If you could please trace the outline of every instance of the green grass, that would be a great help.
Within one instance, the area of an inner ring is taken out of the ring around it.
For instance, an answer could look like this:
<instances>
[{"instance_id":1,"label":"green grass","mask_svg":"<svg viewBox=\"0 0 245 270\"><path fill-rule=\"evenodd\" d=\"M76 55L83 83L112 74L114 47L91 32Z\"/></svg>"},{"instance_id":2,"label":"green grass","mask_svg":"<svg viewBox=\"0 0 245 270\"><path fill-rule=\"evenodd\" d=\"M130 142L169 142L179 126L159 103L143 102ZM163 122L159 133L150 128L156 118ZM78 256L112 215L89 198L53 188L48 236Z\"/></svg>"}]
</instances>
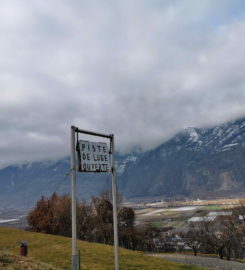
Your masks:
<instances>
[{"instance_id":1,"label":"green grass","mask_svg":"<svg viewBox=\"0 0 245 270\"><path fill-rule=\"evenodd\" d=\"M152 226L159 228L164 227L164 222L162 221L158 221L160 222L154 222L150 223L152 224Z\"/></svg>"},{"instance_id":2,"label":"green grass","mask_svg":"<svg viewBox=\"0 0 245 270\"><path fill-rule=\"evenodd\" d=\"M203 209L206 210L219 210L223 209L221 206L217 205L211 205L207 206Z\"/></svg>"},{"instance_id":3,"label":"green grass","mask_svg":"<svg viewBox=\"0 0 245 270\"><path fill-rule=\"evenodd\" d=\"M27 241L28 243L29 251L28 256L40 262L50 264L59 269L70 270L71 252L71 239L64 237L24 231L20 230L5 228L0 228L0 252L5 246L11 254L18 255L20 249L19 245L21 241ZM182 265L164 260L159 258L155 258L145 255L140 252L135 252L124 249L120 249L120 270L197 270L205 269L199 267L187 265ZM114 254L112 246L78 241L78 248L81 252L81 270L114 270Z\"/></svg>"},{"instance_id":4,"label":"green grass","mask_svg":"<svg viewBox=\"0 0 245 270\"><path fill-rule=\"evenodd\" d=\"M9 254L7 255L0 255L0 270L58 270L58 269L53 267L50 265L38 262L39 261L34 260L29 257L16 256L14 255Z\"/></svg>"}]
</instances>

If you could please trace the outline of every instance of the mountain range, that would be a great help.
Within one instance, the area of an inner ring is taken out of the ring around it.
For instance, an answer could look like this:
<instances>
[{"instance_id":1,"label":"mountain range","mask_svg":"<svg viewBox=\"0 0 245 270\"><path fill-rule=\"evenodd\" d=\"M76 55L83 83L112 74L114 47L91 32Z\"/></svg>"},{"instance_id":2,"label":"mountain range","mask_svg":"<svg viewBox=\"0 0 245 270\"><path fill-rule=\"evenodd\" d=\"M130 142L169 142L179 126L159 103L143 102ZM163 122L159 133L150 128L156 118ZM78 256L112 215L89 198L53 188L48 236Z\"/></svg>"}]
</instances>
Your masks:
<instances>
[{"instance_id":1,"label":"mountain range","mask_svg":"<svg viewBox=\"0 0 245 270\"><path fill-rule=\"evenodd\" d=\"M178 198L189 198L193 199L202 198L233 197L245 196L245 117L238 120L208 128L187 128L154 149L144 152L131 152L125 155L116 154L116 166L118 189L121 194L129 200L160 197L165 198L173 197ZM48 196L54 191L64 194L70 194L70 158L66 157L57 161L50 161L30 163L26 162L20 165L11 165L0 170L0 208L7 207L23 207L32 206L42 195ZM79 198L89 200L92 195L96 195L105 190L110 189L111 181L110 174L77 173L77 192Z\"/></svg>"}]
</instances>

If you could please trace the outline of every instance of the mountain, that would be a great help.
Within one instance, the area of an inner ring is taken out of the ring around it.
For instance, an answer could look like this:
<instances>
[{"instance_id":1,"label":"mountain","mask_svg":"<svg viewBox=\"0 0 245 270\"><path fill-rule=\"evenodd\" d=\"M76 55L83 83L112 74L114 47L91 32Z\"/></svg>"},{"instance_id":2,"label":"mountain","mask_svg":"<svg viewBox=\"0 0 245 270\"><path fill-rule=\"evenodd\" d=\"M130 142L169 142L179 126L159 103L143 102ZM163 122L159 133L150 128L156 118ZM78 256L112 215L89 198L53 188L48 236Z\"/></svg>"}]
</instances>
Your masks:
<instances>
[{"instance_id":1,"label":"mountain","mask_svg":"<svg viewBox=\"0 0 245 270\"><path fill-rule=\"evenodd\" d=\"M166 197L178 196L185 198L203 198L227 196L245 196L245 118L235 121L216 126L212 128L188 128L177 134L173 138L150 151L144 152L132 152L125 155L116 155L117 179L119 192L128 198L161 196ZM0 207L32 206L41 195L47 196L55 191L65 194L70 194L70 161L68 157L55 162L45 162L25 163L21 165L12 165L0 170ZM102 191L111 188L111 178L110 174L77 173L77 192L79 198L90 199L91 195L96 195Z\"/></svg>"},{"instance_id":2,"label":"mountain","mask_svg":"<svg viewBox=\"0 0 245 270\"><path fill-rule=\"evenodd\" d=\"M123 176L125 180L120 183L124 194L130 197L145 196L174 196L179 195L185 197L204 198L226 196L240 196L245 195L245 118L211 128L188 128L175 136L170 140L154 149L143 154L132 167L126 169Z\"/></svg>"},{"instance_id":3,"label":"mountain","mask_svg":"<svg viewBox=\"0 0 245 270\"><path fill-rule=\"evenodd\" d=\"M70 158L68 157L58 161L27 163L29 162L19 165L12 165L0 170L0 208L22 206L26 207L34 205L37 200L41 198L41 196L50 196L54 191L63 194L70 194L70 184L71 180L70 169ZM111 175L108 173L77 173L77 193L78 197L86 200L90 200L92 195L97 195L103 191L111 188ZM130 163L134 163L137 155L131 153L123 156L117 155L117 159L116 164L118 172L118 175L122 174L126 167L130 167Z\"/></svg>"}]
</instances>

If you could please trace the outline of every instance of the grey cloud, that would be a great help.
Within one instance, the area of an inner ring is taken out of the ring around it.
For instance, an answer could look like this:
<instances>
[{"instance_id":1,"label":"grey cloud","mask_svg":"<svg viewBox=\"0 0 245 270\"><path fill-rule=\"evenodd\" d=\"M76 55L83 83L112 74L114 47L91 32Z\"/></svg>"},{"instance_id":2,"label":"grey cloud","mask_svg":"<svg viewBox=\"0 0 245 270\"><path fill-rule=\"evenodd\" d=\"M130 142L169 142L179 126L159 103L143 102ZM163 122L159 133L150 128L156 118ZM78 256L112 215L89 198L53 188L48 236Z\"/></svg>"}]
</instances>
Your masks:
<instances>
[{"instance_id":1,"label":"grey cloud","mask_svg":"<svg viewBox=\"0 0 245 270\"><path fill-rule=\"evenodd\" d=\"M223 1L222 5L212 1L168 1L77 1L55 0L50 3L43 1L33 1L23 0L20 6L19 1L9 0L0 2L0 125L0 165L25 160L35 160L60 157L69 154L69 128L73 124L85 129L90 129L108 133L115 133L118 150L125 152L137 145L147 150L166 140L183 128L190 126L209 126L245 115L244 103L245 99L244 78L245 13L242 9L243 2Z\"/></svg>"}]
</instances>

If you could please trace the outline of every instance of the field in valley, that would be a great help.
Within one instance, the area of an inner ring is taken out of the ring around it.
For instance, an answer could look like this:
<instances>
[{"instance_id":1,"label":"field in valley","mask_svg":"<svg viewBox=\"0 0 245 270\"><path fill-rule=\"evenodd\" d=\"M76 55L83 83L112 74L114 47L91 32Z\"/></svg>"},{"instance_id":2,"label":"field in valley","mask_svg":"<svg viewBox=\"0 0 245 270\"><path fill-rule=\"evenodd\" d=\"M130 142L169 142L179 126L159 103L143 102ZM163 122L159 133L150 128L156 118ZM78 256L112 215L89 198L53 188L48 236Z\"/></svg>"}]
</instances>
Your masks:
<instances>
[{"instance_id":1,"label":"field in valley","mask_svg":"<svg viewBox=\"0 0 245 270\"><path fill-rule=\"evenodd\" d=\"M219 200L208 200L186 201L158 202L133 204L129 205L135 209L136 217L136 223L139 224L145 223L149 223L159 228L172 228L178 231L186 231L188 225L188 221L193 217L202 217L206 216L210 212L224 211L228 211L233 207L238 204L240 199L221 199Z\"/></svg>"}]
</instances>

